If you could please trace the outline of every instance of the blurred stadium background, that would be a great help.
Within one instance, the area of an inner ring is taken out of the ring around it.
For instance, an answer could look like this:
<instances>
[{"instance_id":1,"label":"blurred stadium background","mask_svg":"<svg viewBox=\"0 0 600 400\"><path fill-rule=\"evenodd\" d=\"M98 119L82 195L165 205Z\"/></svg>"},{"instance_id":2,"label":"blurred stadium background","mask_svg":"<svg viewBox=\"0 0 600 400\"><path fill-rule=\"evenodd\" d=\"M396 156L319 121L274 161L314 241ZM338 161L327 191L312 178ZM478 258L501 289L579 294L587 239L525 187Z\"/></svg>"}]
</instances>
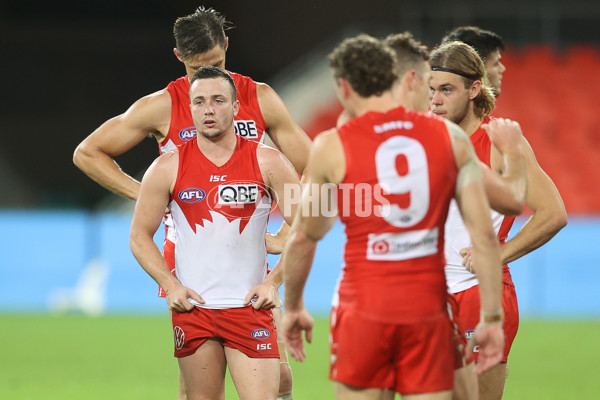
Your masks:
<instances>
[{"instance_id":1,"label":"blurred stadium background","mask_svg":"<svg viewBox=\"0 0 600 400\"><path fill-rule=\"evenodd\" d=\"M569 321L574 332L581 320L598 333L600 317L600 257L595 248L600 238L600 114L595 109L596 94L600 91L600 8L597 0L476 2L462 1L373 0L366 3L335 1L276 2L271 0L248 2L139 1L55 2L5 0L0 5L0 45L3 54L0 69L5 93L0 100L0 128L4 144L0 148L0 329L7 336L0 336L0 398L33 398L3 390L2 374L10 369L9 343L16 313L28 316L52 314L147 316L166 316L164 302L155 298L156 286L134 260L127 243L133 203L117 198L90 180L73 165L71 159L75 146L106 119L121 113L137 98L162 88L185 71L173 55L172 24L177 17L188 14L200 4L217 8L233 22L226 67L272 85L286 101L295 118L311 136L334 125L339 109L324 55L343 38L363 31L378 36L407 29L432 48L451 27L473 24L499 33L509 46L502 57L507 69L503 78L503 91L493 115L519 120L542 165L560 190L570 216L569 224L547 245L511 265L523 321ZM307 306L318 315L326 316L341 263L342 228L338 224L320 246L307 289ZM139 178L157 154L154 139L150 139L117 160L124 170ZM526 221L527 215L518 219L516 230ZM582 358L572 362L585 365Z\"/></svg>"}]
</instances>

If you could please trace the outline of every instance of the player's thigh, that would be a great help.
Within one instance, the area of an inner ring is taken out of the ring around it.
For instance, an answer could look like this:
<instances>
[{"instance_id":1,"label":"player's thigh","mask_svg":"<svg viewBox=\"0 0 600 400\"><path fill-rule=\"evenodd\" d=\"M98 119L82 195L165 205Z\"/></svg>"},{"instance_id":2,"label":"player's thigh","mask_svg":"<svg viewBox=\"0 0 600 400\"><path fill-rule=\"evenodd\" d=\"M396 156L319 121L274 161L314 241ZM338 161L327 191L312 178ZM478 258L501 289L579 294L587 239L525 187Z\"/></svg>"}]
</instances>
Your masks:
<instances>
[{"instance_id":1,"label":"player's thigh","mask_svg":"<svg viewBox=\"0 0 600 400\"><path fill-rule=\"evenodd\" d=\"M225 347L225 355L231 376L241 400L257 400L276 399L278 393L279 383L279 358L251 358L237 349Z\"/></svg>"},{"instance_id":2,"label":"player's thigh","mask_svg":"<svg viewBox=\"0 0 600 400\"><path fill-rule=\"evenodd\" d=\"M500 363L478 376L479 394L479 400L500 400L503 394L507 375L507 363Z\"/></svg>"},{"instance_id":3,"label":"player's thigh","mask_svg":"<svg viewBox=\"0 0 600 400\"><path fill-rule=\"evenodd\" d=\"M209 339L199 346L195 353L178 359L180 370L188 400L205 399L224 399L224 385L226 365L225 353L222 345L217 340Z\"/></svg>"},{"instance_id":4,"label":"player's thigh","mask_svg":"<svg viewBox=\"0 0 600 400\"><path fill-rule=\"evenodd\" d=\"M408 395L403 395L402 400L452 400L452 391L448 390L444 391L429 393L416 394Z\"/></svg>"},{"instance_id":5,"label":"player's thigh","mask_svg":"<svg viewBox=\"0 0 600 400\"><path fill-rule=\"evenodd\" d=\"M478 393L478 387L477 376L474 370L474 363L471 363L463 367L455 369L454 382L453 397L452 395L453 400L473 400L477 399Z\"/></svg>"},{"instance_id":6,"label":"player's thigh","mask_svg":"<svg viewBox=\"0 0 600 400\"><path fill-rule=\"evenodd\" d=\"M336 400L384 400L384 390L377 388L361 388L349 385L339 382L334 382L334 396Z\"/></svg>"}]
</instances>

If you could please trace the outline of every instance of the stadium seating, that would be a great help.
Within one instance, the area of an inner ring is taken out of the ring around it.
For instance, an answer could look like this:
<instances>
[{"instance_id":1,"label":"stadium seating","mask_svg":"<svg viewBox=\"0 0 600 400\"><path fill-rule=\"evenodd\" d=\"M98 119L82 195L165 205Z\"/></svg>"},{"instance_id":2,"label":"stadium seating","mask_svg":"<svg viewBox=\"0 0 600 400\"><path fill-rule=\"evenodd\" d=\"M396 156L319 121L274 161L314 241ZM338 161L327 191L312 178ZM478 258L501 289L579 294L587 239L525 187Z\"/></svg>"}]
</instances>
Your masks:
<instances>
[{"instance_id":1,"label":"stadium seating","mask_svg":"<svg viewBox=\"0 0 600 400\"><path fill-rule=\"evenodd\" d=\"M562 51L543 45L531 45L520 49L508 48L501 59L507 68L502 81L502 92L492 116L510 118L519 121L526 137L535 151L539 163L557 185L570 215L600 213L600 134L600 112L593 110L595 95L600 92L600 80L597 75L600 70L600 51L596 47L585 45L571 47ZM326 129L333 127L341 110L339 103L335 102L324 108L302 127L312 137Z\"/></svg>"}]
</instances>

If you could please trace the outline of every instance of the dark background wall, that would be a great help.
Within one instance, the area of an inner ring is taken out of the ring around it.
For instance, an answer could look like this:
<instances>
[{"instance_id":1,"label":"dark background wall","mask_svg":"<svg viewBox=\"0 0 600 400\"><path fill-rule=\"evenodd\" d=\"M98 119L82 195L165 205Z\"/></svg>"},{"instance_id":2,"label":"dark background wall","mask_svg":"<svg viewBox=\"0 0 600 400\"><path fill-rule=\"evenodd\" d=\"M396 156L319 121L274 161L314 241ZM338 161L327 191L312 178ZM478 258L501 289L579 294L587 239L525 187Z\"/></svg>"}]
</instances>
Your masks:
<instances>
[{"instance_id":1,"label":"dark background wall","mask_svg":"<svg viewBox=\"0 0 600 400\"><path fill-rule=\"evenodd\" d=\"M212 6L226 15L236 28L228 32L230 39L227 68L266 82L323 41L339 36L341 31L351 28L379 35L410 29L428 45L434 45L448 29L461 24L475 24L498 32L512 45L517 46L532 42L549 42L559 48L581 42L600 44L600 13L592 0L570 1L568 7L558 1L530 2L505 1L492 4L468 1L400 1L372 0L368 2L336 1L205 1L201 2L145 0L123 1L109 0L94 2L71 1L53 2L5 0L0 5L0 74L4 88L0 101L0 207L93 207L108 193L73 166L71 159L75 146L106 119L121 113L139 97L164 88L168 82L182 75L184 70L173 54L172 24L177 17L191 13L199 5ZM147 139L139 146L117 160L124 169L133 174L143 171L157 154L155 141Z\"/></svg>"}]
</instances>

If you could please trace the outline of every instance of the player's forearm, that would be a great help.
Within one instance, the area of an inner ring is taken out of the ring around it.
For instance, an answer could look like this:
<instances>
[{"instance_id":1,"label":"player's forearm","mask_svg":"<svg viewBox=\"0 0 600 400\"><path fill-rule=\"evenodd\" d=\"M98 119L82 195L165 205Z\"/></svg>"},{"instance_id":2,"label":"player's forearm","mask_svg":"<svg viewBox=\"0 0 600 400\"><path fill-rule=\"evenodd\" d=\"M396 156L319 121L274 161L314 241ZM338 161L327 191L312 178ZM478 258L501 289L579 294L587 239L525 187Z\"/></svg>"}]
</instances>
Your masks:
<instances>
[{"instance_id":1,"label":"player's forearm","mask_svg":"<svg viewBox=\"0 0 600 400\"><path fill-rule=\"evenodd\" d=\"M283 258L285 257L281 256L274 268L269 272L263 282L271 284L277 288L279 288L283 283Z\"/></svg>"},{"instance_id":2,"label":"player's forearm","mask_svg":"<svg viewBox=\"0 0 600 400\"><path fill-rule=\"evenodd\" d=\"M549 210L538 210L526 223L518 233L501 247L502 262L505 264L520 258L545 244L561 230L567 223L567 216L565 212L552 212Z\"/></svg>"},{"instance_id":3,"label":"player's forearm","mask_svg":"<svg viewBox=\"0 0 600 400\"><path fill-rule=\"evenodd\" d=\"M316 241L312 240L298 230L293 230L289 240L284 251L282 269L285 288L285 300L284 304L286 309L294 310L298 310L303 307L303 293L307 278L311 268L316 248Z\"/></svg>"},{"instance_id":4,"label":"player's forearm","mask_svg":"<svg viewBox=\"0 0 600 400\"><path fill-rule=\"evenodd\" d=\"M504 170L502 175L504 180L507 184L514 200L520 205L521 211L526 204L527 186L527 174L525 160L521 151L517 151L505 154L504 155Z\"/></svg>"},{"instance_id":5,"label":"player's forearm","mask_svg":"<svg viewBox=\"0 0 600 400\"><path fill-rule=\"evenodd\" d=\"M140 182L123 172L116 162L108 155L100 151L91 151L80 146L76 150L73 158L74 164L93 180L99 184L112 192L129 199L136 200L138 196L140 186Z\"/></svg>"},{"instance_id":6,"label":"player's forearm","mask_svg":"<svg viewBox=\"0 0 600 400\"><path fill-rule=\"evenodd\" d=\"M171 272L166 264L162 255L154 242L152 237L135 231L133 228L130 237L130 247L134 256L140 265L157 283L160 286L168 292L174 286L180 284Z\"/></svg>"},{"instance_id":7,"label":"player's forearm","mask_svg":"<svg viewBox=\"0 0 600 400\"><path fill-rule=\"evenodd\" d=\"M477 240L473 242L473 264L477 266L476 271L476 275L479 281L480 288L481 308L482 312L489 313L493 313L502 309L501 297L502 283L502 273L500 253L496 237L492 231L488 234L479 235Z\"/></svg>"}]
</instances>

